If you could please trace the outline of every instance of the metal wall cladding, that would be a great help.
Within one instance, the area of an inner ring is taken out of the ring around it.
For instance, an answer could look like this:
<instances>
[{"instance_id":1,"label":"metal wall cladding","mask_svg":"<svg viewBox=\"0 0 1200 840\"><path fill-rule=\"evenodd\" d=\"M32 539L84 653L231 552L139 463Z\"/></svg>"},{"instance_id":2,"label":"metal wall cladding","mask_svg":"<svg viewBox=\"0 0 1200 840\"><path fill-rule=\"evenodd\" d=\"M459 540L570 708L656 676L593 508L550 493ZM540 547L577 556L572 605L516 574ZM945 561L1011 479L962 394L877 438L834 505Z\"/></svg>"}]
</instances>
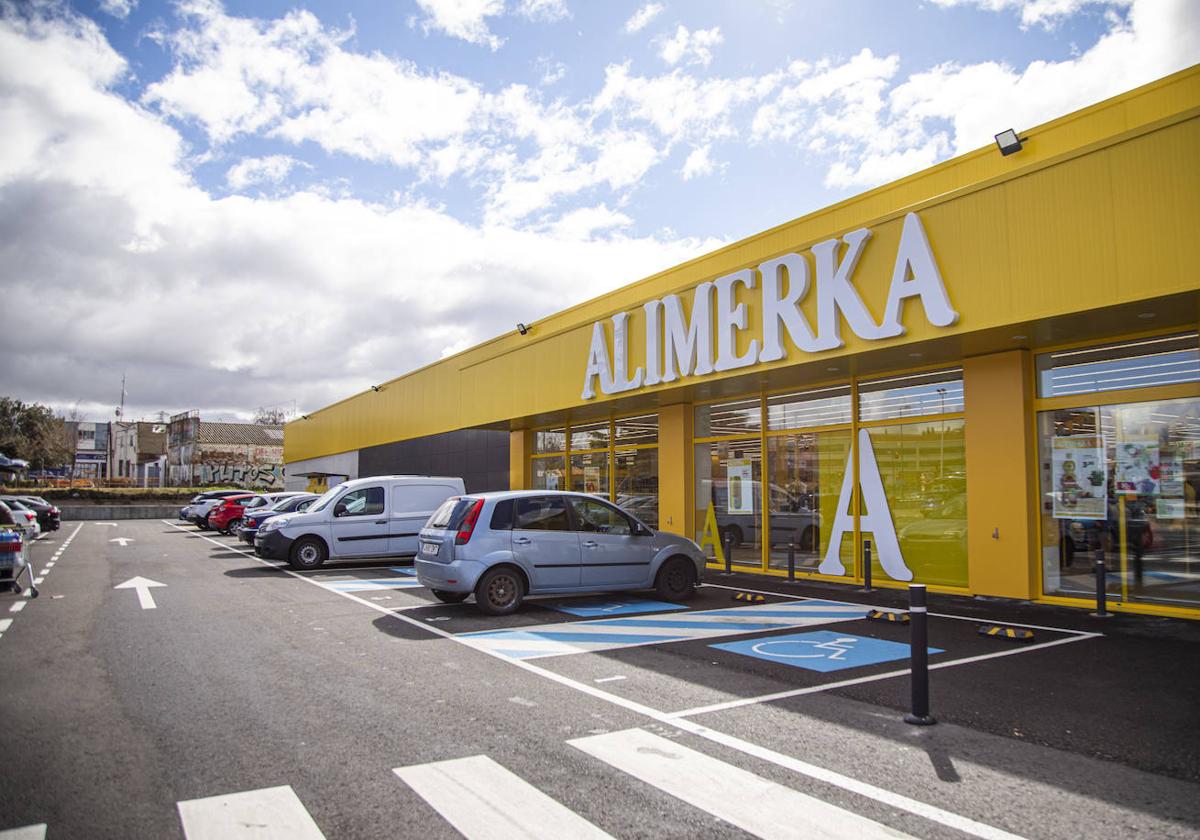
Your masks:
<instances>
[{"instance_id":1,"label":"metal wall cladding","mask_svg":"<svg viewBox=\"0 0 1200 840\"><path fill-rule=\"evenodd\" d=\"M468 492L480 492L509 489L509 433L504 431L467 429L362 448L359 453L359 476L407 474L459 477L463 478Z\"/></svg>"},{"instance_id":2,"label":"metal wall cladding","mask_svg":"<svg viewBox=\"0 0 1200 840\"><path fill-rule=\"evenodd\" d=\"M946 337L961 342L991 330L1200 290L1200 238L1193 234L1200 226L1200 65L1020 134L1029 138L1022 152L1003 158L992 145L733 244L537 322L527 336L512 332L311 414L285 428L286 462L579 408L593 322L604 322L611 349L614 313L629 312L629 369L642 364L645 348L644 302L678 292L689 310L693 287L791 251L803 254L813 269L811 246L865 226L872 231L852 280L878 323L887 297L905 213L919 213L959 322L943 329L930 325L918 299L905 303L903 337L865 341L843 326L843 348L807 355L787 341L787 359L631 391L661 404L688 401L701 388L733 387L739 378L812 362L819 371L840 357L896 348L897 357L908 356L906 345ZM738 353L762 335L761 282L753 290L739 288L737 300L747 305L748 326L739 336ZM800 306L811 324L816 325L816 293L812 287ZM628 394L589 401L623 405ZM491 292L480 290L481 306Z\"/></svg>"}]
</instances>

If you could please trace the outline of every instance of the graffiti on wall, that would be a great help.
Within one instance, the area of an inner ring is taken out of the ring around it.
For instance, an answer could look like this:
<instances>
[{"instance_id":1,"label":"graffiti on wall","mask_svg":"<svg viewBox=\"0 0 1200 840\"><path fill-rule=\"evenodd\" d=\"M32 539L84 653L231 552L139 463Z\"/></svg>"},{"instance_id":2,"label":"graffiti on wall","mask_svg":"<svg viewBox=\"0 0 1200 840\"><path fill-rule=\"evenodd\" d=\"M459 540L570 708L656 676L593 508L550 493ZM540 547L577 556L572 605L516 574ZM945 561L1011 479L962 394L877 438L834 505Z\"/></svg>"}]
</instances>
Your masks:
<instances>
[{"instance_id":1,"label":"graffiti on wall","mask_svg":"<svg viewBox=\"0 0 1200 840\"><path fill-rule=\"evenodd\" d=\"M213 485L217 484L250 487L283 488L283 467L279 465L264 464L260 465L253 464L203 463L195 466L196 476L199 485Z\"/></svg>"}]
</instances>

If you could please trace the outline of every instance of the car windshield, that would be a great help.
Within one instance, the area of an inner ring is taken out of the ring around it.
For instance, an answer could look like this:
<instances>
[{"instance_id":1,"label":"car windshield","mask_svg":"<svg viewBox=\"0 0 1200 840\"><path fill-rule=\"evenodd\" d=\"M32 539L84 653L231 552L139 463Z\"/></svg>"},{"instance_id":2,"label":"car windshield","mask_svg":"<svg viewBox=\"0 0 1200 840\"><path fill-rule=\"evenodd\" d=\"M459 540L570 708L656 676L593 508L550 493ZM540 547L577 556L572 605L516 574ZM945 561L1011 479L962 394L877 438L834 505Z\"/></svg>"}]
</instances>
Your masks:
<instances>
[{"instance_id":1,"label":"car windshield","mask_svg":"<svg viewBox=\"0 0 1200 840\"><path fill-rule=\"evenodd\" d=\"M333 499L341 495L344 489L341 484L327 491L318 498L316 502L309 508L308 512L315 512L323 509L329 505Z\"/></svg>"}]
</instances>

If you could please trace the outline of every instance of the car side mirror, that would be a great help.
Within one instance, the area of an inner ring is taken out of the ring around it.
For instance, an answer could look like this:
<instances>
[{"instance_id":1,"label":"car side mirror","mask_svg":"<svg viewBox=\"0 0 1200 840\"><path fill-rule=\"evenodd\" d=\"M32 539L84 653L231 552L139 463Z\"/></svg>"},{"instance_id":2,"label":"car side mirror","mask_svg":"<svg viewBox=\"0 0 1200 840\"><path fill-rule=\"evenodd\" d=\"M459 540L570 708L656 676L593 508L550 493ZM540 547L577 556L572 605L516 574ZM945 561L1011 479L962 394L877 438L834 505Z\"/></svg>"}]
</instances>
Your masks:
<instances>
[{"instance_id":1,"label":"car side mirror","mask_svg":"<svg viewBox=\"0 0 1200 840\"><path fill-rule=\"evenodd\" d=\"M339 502L335 507L333 513L335 517L341 517L347 515L348 510L345 504Z\"/></svg>"}]
</instances>

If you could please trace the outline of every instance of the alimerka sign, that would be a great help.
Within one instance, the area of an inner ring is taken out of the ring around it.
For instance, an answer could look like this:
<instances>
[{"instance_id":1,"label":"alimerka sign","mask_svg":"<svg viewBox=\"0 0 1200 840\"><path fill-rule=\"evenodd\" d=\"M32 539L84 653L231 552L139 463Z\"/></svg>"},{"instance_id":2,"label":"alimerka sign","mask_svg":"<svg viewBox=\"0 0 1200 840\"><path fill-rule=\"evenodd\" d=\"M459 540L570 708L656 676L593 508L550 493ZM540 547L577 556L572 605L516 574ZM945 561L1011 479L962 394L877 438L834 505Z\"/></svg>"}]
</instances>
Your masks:
<instances>
[{"instance_id":1,"label":"alimerka sign","mask_svg":"<svg viewBox=\"0 0 1200 840\"><path fill-rule=\"evenodd\" d=\"M811 247L816 279L813 285L806 255L790 253L696 286L690 313L685 312L680 295L672 294L644 303L646 358L630 374L628 352L628 311L613 315L613 345L611 354L603 322L594 322L582 393L582 399L594 399L597 380L601 392L607 395L787 358L783 331L804 354L842 348L841 324L843 316L853 333L862 339L873 340L903 336L902 309L909 297L919 299L929 323L940 328L955 324L959 315L952 307L922 223L915 212L905 217L882 321L877 325L853 283L854 272L872 231L862 228ZM747 306L735 300L738 285L754 290L760 276L763 337L752 339L745 353L737 354L737 335L748 327ZM799 307L815 284L817 315L816 330ZM842 242L847 248L839 261L838 252ZM785 269L788 278L787 293L783 293Z\"/></svg>"}]
</instances>

